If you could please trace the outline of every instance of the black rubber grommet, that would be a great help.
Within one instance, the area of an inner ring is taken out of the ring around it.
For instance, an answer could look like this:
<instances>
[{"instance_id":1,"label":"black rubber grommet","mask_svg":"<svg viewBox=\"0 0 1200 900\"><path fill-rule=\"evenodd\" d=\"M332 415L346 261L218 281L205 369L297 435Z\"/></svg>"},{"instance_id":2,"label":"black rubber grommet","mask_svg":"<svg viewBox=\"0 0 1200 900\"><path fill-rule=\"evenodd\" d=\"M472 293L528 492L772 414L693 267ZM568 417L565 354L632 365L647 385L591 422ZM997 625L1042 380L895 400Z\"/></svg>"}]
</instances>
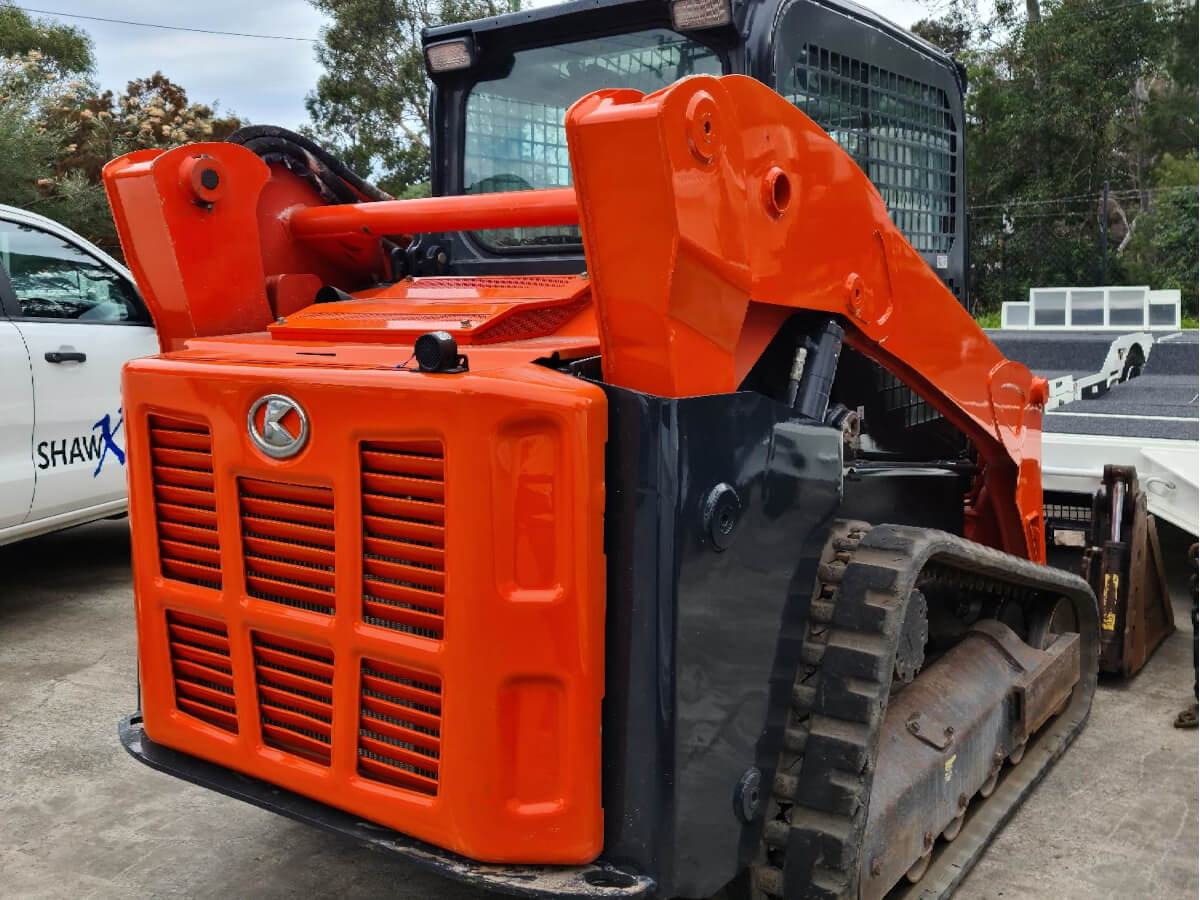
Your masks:
<instances>
[{"instance_id":1,"label":"black rubber grommet","mask_svg":"<svg viewBox=\"0 0 1200 900\"><path fill-rule=\"evenodd\" d=\"M742 510L742 505L735 489L727 483L720 483L710 490L706 498L704 509L704 525L716 551L722 551L728 548L734 539Z\"/></svg>"}]
</instances>

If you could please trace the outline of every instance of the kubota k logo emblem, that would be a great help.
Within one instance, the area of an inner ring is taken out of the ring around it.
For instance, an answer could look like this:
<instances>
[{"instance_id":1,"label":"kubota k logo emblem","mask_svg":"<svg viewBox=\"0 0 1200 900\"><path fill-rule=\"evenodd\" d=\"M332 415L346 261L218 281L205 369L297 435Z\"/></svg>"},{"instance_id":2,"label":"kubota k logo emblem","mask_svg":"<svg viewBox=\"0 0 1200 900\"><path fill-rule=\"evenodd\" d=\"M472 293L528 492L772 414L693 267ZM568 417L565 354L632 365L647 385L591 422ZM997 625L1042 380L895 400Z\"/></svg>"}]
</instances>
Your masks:
<instances>
[{"instance_id":1,"label":"kubota k logo emblem","mask_svg":"<svg viewBox=\"0 0 1200 900\"><path fill-rule=\"evenodd\" d=\"M297 453L304 446L310 429L307 415L296 401L284 395L270 394L258 399L250 408L247 419L248 431L255 446L267 455L276 458L287 458Z\"/></svg>"}]
</instances>

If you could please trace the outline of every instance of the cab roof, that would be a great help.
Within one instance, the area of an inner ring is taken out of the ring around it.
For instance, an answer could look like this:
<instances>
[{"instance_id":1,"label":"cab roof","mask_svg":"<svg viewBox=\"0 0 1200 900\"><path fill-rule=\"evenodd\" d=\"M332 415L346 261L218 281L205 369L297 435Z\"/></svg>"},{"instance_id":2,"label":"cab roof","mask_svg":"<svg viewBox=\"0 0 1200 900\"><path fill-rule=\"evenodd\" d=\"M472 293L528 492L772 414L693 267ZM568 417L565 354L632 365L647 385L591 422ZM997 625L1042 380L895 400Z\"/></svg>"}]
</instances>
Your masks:
<instances>
[{"instance_id":1,"label":"cab roof","mask_svg":"<svg viewBox=\"0 0 1200 900\"><path fill-rule=\"evenodd\" d=\"M660 18L664 27L670 27L669 0L570 0L566 2L512 12L468 22L429 27L422 31L423 43L427 45L467 34L481 35L508 29L544 28L551 23L570 19L579 21L583 31L585 22L616 21L642 22L647 19ZM926 55L952 67L957 67L955 60L944 51L866 6L852 0L798 0L811 3L846 15L902 41ZM742 10L765 0L733 0L735 20ZM564 35L547 31L545 43L561 42Z\"/></svg>"}]
</instances>

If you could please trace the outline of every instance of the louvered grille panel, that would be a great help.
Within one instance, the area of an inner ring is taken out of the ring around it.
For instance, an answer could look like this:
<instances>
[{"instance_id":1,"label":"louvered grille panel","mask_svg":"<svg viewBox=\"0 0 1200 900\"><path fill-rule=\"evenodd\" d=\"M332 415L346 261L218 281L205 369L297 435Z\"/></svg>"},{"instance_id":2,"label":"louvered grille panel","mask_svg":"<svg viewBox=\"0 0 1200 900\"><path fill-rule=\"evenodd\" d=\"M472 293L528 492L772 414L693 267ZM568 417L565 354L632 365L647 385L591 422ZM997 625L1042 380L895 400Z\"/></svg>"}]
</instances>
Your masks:
<instances>
[{"instance_id":1,"label":"louvered grille panel","mask_svg":"<svg viewBox=\"0 0 1200 900\"><path fill-rule=\"evenodd\" d=\"M227 627L219 621L170 609L166 614L176 705L179 710L232 733L237 733L238 725Z\"/></svg>"},{"instance_id":2,"label":"louvered grille panel","mask_svg":"<svg viewBox=\"0 0 1200 900\"><path fill-rule=\"evenodd\" d=\"M358 770L364 777L425 794L436 795L438 786L442 697L440 678L393 664L363 659L361 671L361 700L358 745Z\"/></svg>"},{"instance_id":3,"label":"louvered grille panel","mask_svg":"<svg viewBox=\"0 0 1200 900\"><path fill-rule=\"evenodd\" d=\"M444 561L445 539L444 460L442 443L436 441L366 442L360 447L363 515L363 617L367 623L436 639L443 637L445 576Z\"/></svg>"},{"instance_id":4,"label":"louvered grille panel","mask_svg":"<svg viewBox=\"0 0 1200 900\"><path fill-rule=\"evenodd\" d=\"M542 288L561 288L578 280L580 276L574 275L507 275L505 276L470 276L464 277L442 276L415 278L413 285L419 288L466 290L487 290L494 289L527 290Z\"/></svg>"},{"instance_id":5,"label":"louvered grille panel","mask_svg":"<svg viewBox=\"0 0 1200 900\"><path fill-rule=\"evenodd\" d=\"M333 614L335 603L333 492L329 488L298 485L241 477L238 482L243 551L247 591L252 597L321 613Z\"/></svg>"},{"instance_id":6,"label":"louvered grille panel","mask_svg":"<svg viewBox=\"0 0 1200 900\"><path fill-rule=\"evenodd\" d=\"M222 586L215 497L211 437L208 427L200 423L152 414L149 418L150 449L161 575L165 578L219 590Z\"/></svg>"},{"instance_id":7,"label":"louvered grille panel","mask_svg":"<svg viewBox=\"0 0 1200 900\"><path fill-rule=\"evenodd\" d=\"M253 632L253 648L260 717L264 742L269 746L325 765L329 765L331 752L333 659L331 650L282 636Z\"/></svg>"}]
</instances>

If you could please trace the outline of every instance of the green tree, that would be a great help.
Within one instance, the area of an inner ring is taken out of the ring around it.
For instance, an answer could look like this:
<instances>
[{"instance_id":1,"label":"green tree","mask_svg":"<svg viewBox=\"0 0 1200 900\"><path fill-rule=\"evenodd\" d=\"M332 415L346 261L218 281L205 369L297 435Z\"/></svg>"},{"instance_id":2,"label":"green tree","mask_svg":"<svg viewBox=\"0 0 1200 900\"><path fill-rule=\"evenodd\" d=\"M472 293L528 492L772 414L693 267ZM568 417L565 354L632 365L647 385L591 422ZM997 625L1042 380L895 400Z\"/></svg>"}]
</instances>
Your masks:
<instances>
[{"instance_id":1,"label":"green tree","mask_svg":"<svg viewBox=\"0 0 1200 900\"><path fill-rule=\"evenodd\" d=\"M382 188L394 194L419 193L429 178L429 129L428 106L430 89L421 48L422 28L500 14L518 9L520 0L308 0L316 8L330 17L332 23L324 30L316 54L325 71L306 100L314 135L362 175L374 177Z\"/></svg>"},{"instance_id":2,"label":"green tree","mask_svg":"<svg viewBox=\"0 0 1200 900\"><path fill-rule=\"evenodd\" d=\"M1198 127L1197 81L1200 70L1197 47L1200 24L1197 5L1193 2L1169 5L1164 10L1168 26L1163 30L1161 60L1150 78L1137 86L1136 119L1140 141L1136 144L1139 187L1144 187L1146 177L1152 181L1159 162L1167 155L1179 158L1197 147Z\"/></svg>"},{"instance_id":3,"label":"green tree","mask_svg":"<svg viewBox=\"0 0 1200 900\"><path fill-rule=\"evenodd\" d=\"M61 90L64 84L74 79L81 83L89 77L94 67L91 41L86 32L45 19L35 19L6 0L0 0L0 107L6 115L32 118L48 97Z\"/></svg>"},{"instance_id":4,"label":"green tree","mask_svg":"<svg viewBox=\"0 0 1200 900\"><path fill-rule=\"evenodd\" d=\"M7 2L0 2L0 202L25 207L41 205L53 192L55 183L54 161L61 147L60 135L46 128L38 117L48 99L71 83L82 88L94 65L91 40L85 32L44 19L34 18Z\"/></svg>"},{"instance_id":5,"label":"green tree","mask_svg":"<svg viewBox=\"0 0 1200 900\"><path fill-rule=\"evenodd\" d=\"M972 38L972 26L959 12L953 10L942 18L926 18L914 23L910 30L914 33L953 56L962 57L969 51Z\"/></svg>"},{"instance_id":6,"label":"green tree","mask_svg":"<svg viewBox=\"0 0 1200 900\"><path fill-rule=\"evenodd\" d=\"M119 254L118 240L101 181L101 171L110 159L136 149L166 149L198 141L223 140L243 124L237 116L220 114L211 106L190 102L185 89L159 72L129 82L121 94L100 90L90 81L66 81L39 105L34 116L36 133L52 138L51 174L39 180L37 210L61 221L110 253Z\"/></svg>"},{"instance_id":7,"label":"green tree","mask_svg":"<svg viewBox=\"0 0 1200 900\"><path fill-rule=\"evenodd\" d=\"M6 2L0 5L0 202L37 210L59 221L109 249L117 249L114 226L102 188L81 173L62 171L59 162L70 143L70 136L47 120L57 98L67 92L85 92L95 89L91 77L94 67L92 43L86 32L44 19L33 18Z\"/></svg>"},{"instance_id":8,"label":"green tree","mask_svg":"<svg viewBox=\"0 0 1200 900\"><path fill-rule=\"evenodd\" d=\"M1153 0L1143 3L1114 3L1109 0L951 0L942 17L917 23L919 34L962 57L968 68L967 116L968 204L972 214L972 300L978 310L995 309L1002 300L1022 299L1030 286L1098 283L1102 276L1101 233L1107 223L1110 251L1106 274L1110 284L1134 276L1131 252L1141 217L1151 211L1156 168L1166 154L1190 154L1197 145L1196 10L1195 0ZM1113 187L1107 208L1100 201L1105 181Z\"/></svg>"},{"instance_id":9,"label":"green tree","mask_svg":"<svg viewBox=\"0 0 1200 900\"><path fill-rule=\"evenodd\" d=\"M36 210L70 227L110 252L119 255L119 246L100 176L103 166L115 156L141 147L167 148L194 141L222 139L242 124L236 116L222 115L210 106L190 102L184 89L160 73L130 82L121 94L100 90L95 82L91 40L85 32L33 17L0 0L0 202Z\"/></svg>"},{"instance_id":10,"label":"green tree","mask_svg":"<svg viewBox=\"0 0 1200 900\"><path fill-rule=\"evenodd\" d=\"M112 91L100 91L88 83L72 82L42 107L38 121L44 128L60 136L61 148L54 167L58 176L74 171L83 173L89 181L99 184L102 167L115 156L137 149L157 148L166 149L187 143L224 139L244 124L235 114L222 115L211 106L190 102L186 90L158 71L150 76L128 82L125 91L115 97Z\"/></svg>"},{"instance_id":11,"label":"green tree","mask_svg":"<svg viewBox=\"0 0 1200 900\"><path fill-rule=\"evenodd\" d=\"M0 58L26 57L31 51L60 77L90 72L94 64L92 43L86 32L45 19L35 19L5 0L0 5Z\"/></svg>"},{"instance_id":12,"label":"green tree","mask_svg":"<svg viewBox=\"0 0 1200 900\"><path fill-rule=\"evenodd\" d=\"M0 203L24 207L37 201L42 194L38 182L48 182L52 175L51 161L55 148L54 136L39 131L35 123L14 105L0 101Z\"/></svg>"},{"instance_id":13,"label":"green tree","mask_svg":"<svg viewBox=\"0 0 1200 900\"><path fill-rule=\"evenodd\" d=\"M1193 154L1178 159L1170 154L1164 154L1154 169L1149 206L1137 218L1133 233L1123 257L1131 280L1161 288L1180 290L1185 315L1196 316L1199 279L1197 249L1200 243L1197 214L1198 210L1197 155Z\"/></svg>"}]
</instances>

